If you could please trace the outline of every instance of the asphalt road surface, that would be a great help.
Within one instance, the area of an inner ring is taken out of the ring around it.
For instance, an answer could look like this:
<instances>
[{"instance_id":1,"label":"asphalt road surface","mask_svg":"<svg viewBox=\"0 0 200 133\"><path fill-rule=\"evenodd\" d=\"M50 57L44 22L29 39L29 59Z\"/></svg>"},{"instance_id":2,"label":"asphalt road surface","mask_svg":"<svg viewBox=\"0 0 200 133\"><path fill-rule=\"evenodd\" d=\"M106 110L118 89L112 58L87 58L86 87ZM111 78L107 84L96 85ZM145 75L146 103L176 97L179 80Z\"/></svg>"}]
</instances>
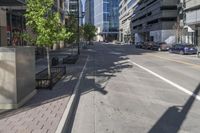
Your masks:
<instances>
[{"instance_id":1,"label":"asphalt road surface","mask_svg":"<svg viewBox=\"0 0 200 133\"><path fill-rule=\"evenodd\" d=\"M85 73L80 85L81 94L75 117L73 121L72 133L178 133L200 133L200 98L199 94L200 88L200 59L186 55L169 54L168 52L160 52L137 49L130 45L122 45L104 44L98 43L88 49L89 55L89 59Z\"/></svg>"}]
</instances>

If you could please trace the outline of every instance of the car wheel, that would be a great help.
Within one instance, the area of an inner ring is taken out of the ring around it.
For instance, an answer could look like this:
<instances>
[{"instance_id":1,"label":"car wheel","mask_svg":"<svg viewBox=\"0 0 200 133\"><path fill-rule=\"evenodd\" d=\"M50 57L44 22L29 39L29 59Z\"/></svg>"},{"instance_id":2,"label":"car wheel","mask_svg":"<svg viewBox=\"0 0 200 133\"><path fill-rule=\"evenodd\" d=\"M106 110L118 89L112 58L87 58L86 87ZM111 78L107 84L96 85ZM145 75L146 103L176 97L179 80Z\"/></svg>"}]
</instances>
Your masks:
<instances>
[{"instance_id":1,"label":"car wheel","mask_svg":"<svg viewBox=\"0 0 200 133\"><path fill-rule=\"evenodd\" d=\"M184 55L184 51L181 50L179 53L182 55Z\"/></svg>"}]
</instances>

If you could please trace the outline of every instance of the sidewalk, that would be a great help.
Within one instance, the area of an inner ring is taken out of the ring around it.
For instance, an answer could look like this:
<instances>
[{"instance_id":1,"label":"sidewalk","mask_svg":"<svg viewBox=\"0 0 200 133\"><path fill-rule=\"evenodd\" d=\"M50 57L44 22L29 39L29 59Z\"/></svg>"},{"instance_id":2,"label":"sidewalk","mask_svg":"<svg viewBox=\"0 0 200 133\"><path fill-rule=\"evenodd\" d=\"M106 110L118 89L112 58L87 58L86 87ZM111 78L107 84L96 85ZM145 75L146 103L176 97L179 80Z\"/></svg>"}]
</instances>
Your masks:
<instances>
[{"instance_id":1,"label":"sidewalk","mask_svg":"<svg viewBox=\"0 0 200 133\"><path fill-rule=\"evenodd\" d=\"M62 58L72 53L72 51L75 51L74 54L76 51L76 49L74 49L64 48L64 49L53 51L50 52L50 57L54 57L57 56L59 58L60 62ZM37 60L36 61L36 73L38 73L47 68L47 61L46 57L42 58L41 58Z\"/></svg>"},{"instance_id":2,"label":"sidewalk","mask_svg":"<svg viewBox=\"0 0 200 133\"><path fill-rule=\"evenodd\" d=\"M68 65L67 68L67 73L65 77L54 86L53 90L38 90L38 92L27 104L22 107L18 109L5 112L0 114L0 133L53 133L55 132L63 114L75 86L76 86L77 80L81 72L83 67L86 60L86 55L82 54L80 57L78 62L74 65Z\"/></svg>"}]
</instances>

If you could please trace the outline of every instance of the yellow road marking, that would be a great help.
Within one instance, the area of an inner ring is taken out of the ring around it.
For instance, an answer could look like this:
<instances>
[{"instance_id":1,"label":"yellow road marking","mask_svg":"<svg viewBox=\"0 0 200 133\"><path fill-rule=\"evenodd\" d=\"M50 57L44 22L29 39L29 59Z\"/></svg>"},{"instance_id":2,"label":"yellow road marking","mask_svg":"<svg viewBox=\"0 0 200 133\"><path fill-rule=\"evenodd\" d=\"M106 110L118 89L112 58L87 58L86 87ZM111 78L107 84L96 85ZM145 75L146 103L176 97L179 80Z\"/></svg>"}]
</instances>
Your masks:
<instances>
[{"instance_id":1,"label":"yellow road marking","mask_svg":"<svg viewBox=\"0 0 200 133\"><path fill-rule=\"evenodd\" d=\"M152 56L163 59L171 61L178 63L179 63L191 66L195 67L200 68L200 65L195 64L183 61L175 60L176 59L171 59L164 57L156 55L150 54L148 55Z\"/></svg>"}]
</instances>

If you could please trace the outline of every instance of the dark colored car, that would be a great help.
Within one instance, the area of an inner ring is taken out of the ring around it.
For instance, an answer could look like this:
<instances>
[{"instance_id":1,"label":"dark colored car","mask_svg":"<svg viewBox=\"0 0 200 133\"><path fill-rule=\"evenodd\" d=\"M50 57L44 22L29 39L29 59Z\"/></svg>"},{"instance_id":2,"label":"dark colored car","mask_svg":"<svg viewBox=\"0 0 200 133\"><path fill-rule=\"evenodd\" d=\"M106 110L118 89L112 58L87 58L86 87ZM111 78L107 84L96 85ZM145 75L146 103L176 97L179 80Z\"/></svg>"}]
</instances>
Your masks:
<instances>
[{"instance_id":1,"label":"dark colored car","mask_svg":"<svg viewBox=\"0 0 200 133\"><path fill-rule=\"evenodd\" d=\"M153 47L155 44L156 43L151 41L147 43L146 48L147 49L153 50Z\"/></svg>"},{"instance_id":2,"label":"dark colored car","mask_svg":"<svg viewBox=\"0 0 200 133\"><path fill-rule=\"evenodd\" d=\"M162 51L168 51L170 49L170 45L164 42L156 42L153 46L153 50Z\"/></svg>"},{"instance_id":3,"label":"dark colored car","mask_svg":"<svg viewBox=\"0 0 200 133\"><path fill-rule=\"evenodd\" d=\"M148 47L149 42L144 42L142 46L143 49L148 49L149 45Z\"/></svg>"},{"instance_id":4,"label":"dark colored car","mask_svg":"<svg viewBox=\"0 0 200 133\"><path fill-rule=\"evenodd\" d=\"M186 54L196 54L197 53L197 49L196 46L187 44L177 44L173 45L170 49L169 52L174 53L183 54L181 55Z\"/></svg>"},{"instance_id":5,"label":"dark colored car","mask_svg":"<svg viewBox=\"0 0 200 133\"><path fill-rule=\"evenodd\" d=\"M135 45L136 48L142 48L142 47L144 43L145 42L137 42Z\"/></svg>"},{"instance_id":6,"label":"dark colored car","mask_svg":"<svg viewBox=\"0 0 200 133\"><path fill-rule=\"evenodd\" d=\"M108 40L104 40L105 43L108 43Z\"/></svg>"}]
</instances>

